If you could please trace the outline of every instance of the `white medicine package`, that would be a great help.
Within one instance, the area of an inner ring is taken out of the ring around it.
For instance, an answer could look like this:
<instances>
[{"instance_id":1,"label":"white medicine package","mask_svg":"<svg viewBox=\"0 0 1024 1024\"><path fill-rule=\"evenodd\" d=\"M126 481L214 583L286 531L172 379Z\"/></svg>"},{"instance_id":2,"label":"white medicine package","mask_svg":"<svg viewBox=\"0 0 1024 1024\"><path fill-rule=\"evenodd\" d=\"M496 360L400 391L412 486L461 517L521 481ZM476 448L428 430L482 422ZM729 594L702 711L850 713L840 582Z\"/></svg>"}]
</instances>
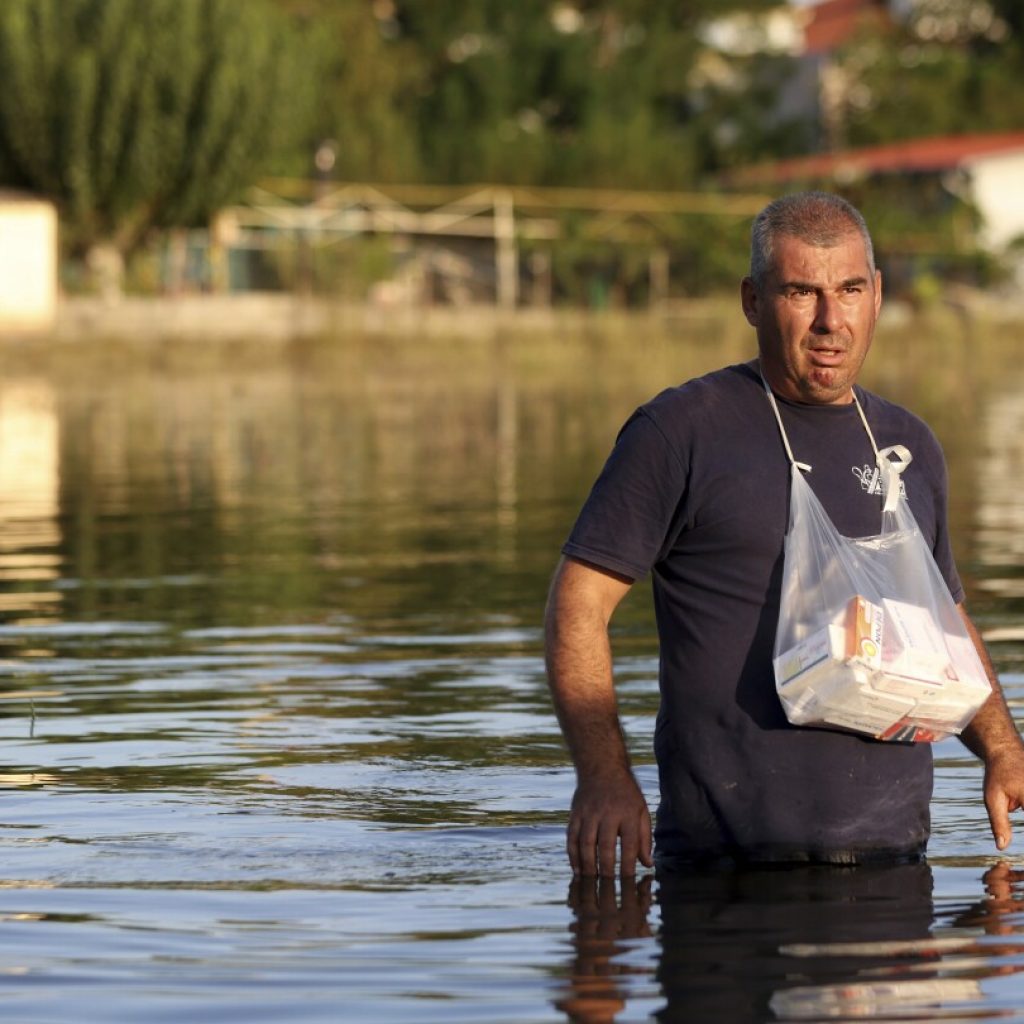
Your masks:
<instances>
[{"instance_id":1,"label":"white medicine package","mask_svg":"<svg viewBox=\"0 0 1024 1024\"><path fill-rule=\"evenodd\" d=\"M947 586L900 490L900 474L910 461L910 453L899 445L877 455L885 494L881 534L851 539L838 533L796 463L791 468L790 522L786 540L779 622L774 651L775 686L788 720L793 724L848 730L884 741L933 742L961 732L992 691L985 670Z\"/></svg>"}]
</instances>

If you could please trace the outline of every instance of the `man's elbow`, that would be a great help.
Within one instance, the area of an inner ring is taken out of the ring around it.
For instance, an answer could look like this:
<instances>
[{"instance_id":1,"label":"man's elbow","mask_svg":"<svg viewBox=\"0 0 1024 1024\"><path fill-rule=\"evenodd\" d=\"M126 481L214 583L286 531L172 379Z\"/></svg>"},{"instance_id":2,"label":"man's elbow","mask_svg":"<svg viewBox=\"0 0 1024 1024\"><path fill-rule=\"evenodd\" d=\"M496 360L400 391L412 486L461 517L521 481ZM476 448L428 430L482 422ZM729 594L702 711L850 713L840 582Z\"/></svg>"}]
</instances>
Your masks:
<instances>
[{"instance_id":1,"label":"man's elbow","mask_svg":"<svg viewBox=\"0 0 1024 1024\"><path fill-rule=\"evenodd\" d=\"M606 626L619 603L631 587L633 581L619 574L564 555L556 568L549 591L545 613L545 631L556 630L567 620L577 621L582 620Z\"/></svg>"}]
</instances>

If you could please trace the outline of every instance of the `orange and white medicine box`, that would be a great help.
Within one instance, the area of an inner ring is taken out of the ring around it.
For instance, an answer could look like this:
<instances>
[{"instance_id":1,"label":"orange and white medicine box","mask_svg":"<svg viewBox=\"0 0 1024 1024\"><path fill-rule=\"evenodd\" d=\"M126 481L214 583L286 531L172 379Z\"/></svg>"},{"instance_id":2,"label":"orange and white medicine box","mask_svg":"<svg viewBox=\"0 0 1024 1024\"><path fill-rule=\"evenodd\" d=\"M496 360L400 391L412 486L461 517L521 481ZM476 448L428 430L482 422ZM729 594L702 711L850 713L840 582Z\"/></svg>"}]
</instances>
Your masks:
<instances>
[{"instance_id":1,"label":"orange and white medicine box","mask_svg":"<svg viewBox=\"0 0 1024 1024\"><path fill-rule=\"evenodd\" d=\"M856 659L869 667L877 669L881 662L883 647L883 610L857 594L848 604L846 614L846 643L847 657Z\"/></svg>"},{"instance_id":2,"label":"orange and white medicine box","mask_svg":"<svg viewBox=\"0 0 1024 1024\"><path fill-rule=\"evenodd\" d=\"M966 636L946 633L927 608L885 598L879 605L855 594L835 619L774 660L777 690L788 719L795 724L840 728L889 740L930 742L961 731L991 691L973 646Z\"/></svg>"},{"instance_id":3,"label":"orange and white medicine box","mask_svg":"<svg viewBox=\"0 0 1024 1024\"><path fill-rule=\"evenodd\" d=\"M855 662L865 668L875 670L881 667L883 610L859 595L850 601L840 622L827 625L776 659L774 663L777 685L782 686L799 679L800 689L804 689L812 679L805 674L816 666L827 668L829 662Z\"/></svg>"}]
</instances>

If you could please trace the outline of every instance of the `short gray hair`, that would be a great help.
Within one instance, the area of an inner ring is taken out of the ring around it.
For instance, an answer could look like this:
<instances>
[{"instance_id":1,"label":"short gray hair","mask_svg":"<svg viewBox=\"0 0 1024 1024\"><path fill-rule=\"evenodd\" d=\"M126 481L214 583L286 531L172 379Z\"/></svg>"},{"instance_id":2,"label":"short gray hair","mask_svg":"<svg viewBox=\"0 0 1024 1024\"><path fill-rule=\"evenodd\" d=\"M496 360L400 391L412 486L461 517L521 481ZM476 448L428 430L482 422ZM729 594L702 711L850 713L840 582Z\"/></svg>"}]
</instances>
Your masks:
<instances>
[{"instance_id":1,"label":"short gray hair","mask_svg":"<svg viewBox=\"0 0 1024 1024\"><path fill-rule=\"evenodd\" d=\"M864 218L854 206L840 196L820 191L808 191L790 194L777 199L764 208L754 220L751 237L750 277L756 287L760 287L773 265L775 239L780 236L791 236L807 244L824 247L836 246L852 231L859 232L864 242L869 271L873 277L875 270L873 244Z\"/></svg>"}]
</instances>

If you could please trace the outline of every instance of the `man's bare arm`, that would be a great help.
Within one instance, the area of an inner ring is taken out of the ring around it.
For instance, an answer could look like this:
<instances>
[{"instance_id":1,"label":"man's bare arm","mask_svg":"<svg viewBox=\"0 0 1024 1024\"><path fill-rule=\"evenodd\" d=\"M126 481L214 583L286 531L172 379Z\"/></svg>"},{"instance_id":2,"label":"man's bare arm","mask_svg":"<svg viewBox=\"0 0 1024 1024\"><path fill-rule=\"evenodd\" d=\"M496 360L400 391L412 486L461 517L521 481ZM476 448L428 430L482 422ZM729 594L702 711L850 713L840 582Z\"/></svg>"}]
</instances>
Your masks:
<instances>
[{"instance_id":1,"label":"man's bare arm","mask_svg":"<svg viewBox=\"0 0 1024 1024\"><path fill-rule=\"evenodd\" d=\"M982 661L992 687L992 693L960 737L964 745L985 763L984 799L997 849L1004 850L1009 844L1013 835L1008 814L1024 807L1024 746L1014 723L993 666L977 629L961 603L958 609Z\"/></svg>"},{"instance_id":2,"label":"man's bare arm","mask_svg":"<svg viewBox=\"0 0 1024 1024\"><path fill-rule=\"evenodd\" d=\"M567 835L567 853L576 875L615 874L616 846L621 842L621 873L635 875L637 859L646 867L652 864L651 820L646 802L633 774L619 718L614 688L608 625L615 609L630 588L631 581L571 558L564 558L558 566L550 591L545 617L546 665L555 709L576 769L577 781Z\"/></svg>"}]
</instances>

